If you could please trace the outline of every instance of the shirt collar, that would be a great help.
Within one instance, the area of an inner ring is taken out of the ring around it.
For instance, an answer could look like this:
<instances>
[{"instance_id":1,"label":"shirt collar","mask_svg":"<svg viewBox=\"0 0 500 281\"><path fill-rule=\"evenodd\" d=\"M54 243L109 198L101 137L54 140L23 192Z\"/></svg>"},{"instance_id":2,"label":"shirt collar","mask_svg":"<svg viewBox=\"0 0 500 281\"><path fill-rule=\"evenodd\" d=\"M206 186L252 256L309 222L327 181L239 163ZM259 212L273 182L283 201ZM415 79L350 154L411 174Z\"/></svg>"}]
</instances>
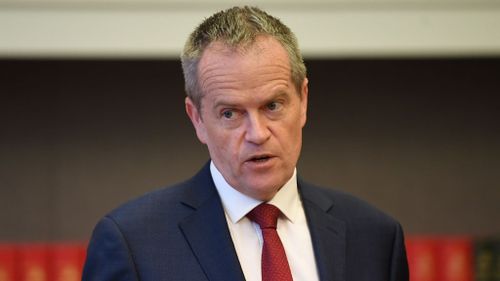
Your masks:
<instances>
[{"instance_id":1,"label":"shirt collar","mask_svg":"<svg viewBox=\"0 0 500 281\"><path fill-rule=\"evenodd\" d=\"M211 160L210 167L211 174L220 197L225 211L233 223L237 223L249 212L258 205L263 202L248 196L242 193L230 186L212 161ZM295 168L293 175L288 181L268 203L273 205L280 209L284 216L293 223L296 218L301 205L298 192L296 174L296 170Z\"/></svg>"}]
</instances>

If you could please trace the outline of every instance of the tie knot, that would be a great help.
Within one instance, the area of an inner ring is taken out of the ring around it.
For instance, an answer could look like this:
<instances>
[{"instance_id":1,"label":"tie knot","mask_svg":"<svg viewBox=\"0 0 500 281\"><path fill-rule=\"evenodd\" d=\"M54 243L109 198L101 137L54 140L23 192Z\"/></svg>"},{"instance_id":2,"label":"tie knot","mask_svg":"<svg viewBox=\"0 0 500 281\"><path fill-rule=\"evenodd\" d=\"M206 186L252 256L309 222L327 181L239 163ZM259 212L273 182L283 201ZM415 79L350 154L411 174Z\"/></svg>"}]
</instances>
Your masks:
<instances>
[{"instance_id":1,"label":"tie knot","mask_svg":"<svg viewBox=\"0 0 500 281\"><path fill-rule=\"evenodd\" d=\"M266 203L264 203L259 205L247 214L247 217L251 220L255 222L259 225L261 229L270 228L276 229L277 224L277 220L280 214L280 210L276 207Z\"/></svg>"}]
</instances>

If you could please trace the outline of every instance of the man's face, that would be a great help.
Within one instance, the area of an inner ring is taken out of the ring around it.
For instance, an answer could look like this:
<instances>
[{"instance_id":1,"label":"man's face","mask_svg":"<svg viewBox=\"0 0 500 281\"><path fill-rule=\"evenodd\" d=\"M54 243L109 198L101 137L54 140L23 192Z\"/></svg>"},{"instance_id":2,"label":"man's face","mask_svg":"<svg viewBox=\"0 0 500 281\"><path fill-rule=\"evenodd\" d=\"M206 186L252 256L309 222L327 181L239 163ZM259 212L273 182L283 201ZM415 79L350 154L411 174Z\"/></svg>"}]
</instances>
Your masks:
<instances>
[{"instance_id":1,"label":"man's face","mask_svg":"<svg viewBox=\"0 0 500 281\"><path fill-rule=\"evenodd\" d=\"M260 36L249 49L236 51L219 42L212 42L204 52L198 67L199 72L198 81L203 93L200 112L190 99L186 97L186 110L196 130L199 140L207 146L213 162L229 184L240 192L259 200L270 200L276 193L291 177L299 157L302 141L302 129L306 121L307 97L307 78L303 83L299 94L291 78L291 72L288 55L280 43L273 38Z\"/></svg>"}]
</instances>

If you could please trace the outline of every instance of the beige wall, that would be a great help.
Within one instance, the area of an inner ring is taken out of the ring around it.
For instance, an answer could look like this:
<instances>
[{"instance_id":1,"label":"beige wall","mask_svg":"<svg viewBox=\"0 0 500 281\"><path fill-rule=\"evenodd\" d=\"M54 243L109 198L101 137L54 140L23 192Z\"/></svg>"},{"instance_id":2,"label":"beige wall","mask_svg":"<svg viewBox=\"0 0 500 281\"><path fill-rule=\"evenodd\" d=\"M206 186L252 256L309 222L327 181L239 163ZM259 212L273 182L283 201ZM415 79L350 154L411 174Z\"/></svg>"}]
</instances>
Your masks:
<instances>
[{"instance_id":1,"label":"beige wall","mask_svg":"<svg viewBox=\"0 0 500 281\"><path fill-rule=\"evenodd\" d=\"M500 2L496 0L477 1L473 0L452 1L448 0L427 1L423 0L360 0L356 1L342 0L285 1L281 0L247 1L212 0L207 1L153 0L116 0L94 1L28 0L20 1L0 0L0 57L151 57L176 58L189 32L205 17L213 12L237 3L257 4L284 20L296 33L305 55L310 58L353 57L378 57L481 56L500 55Z\"/></svg>"}]
</instances>

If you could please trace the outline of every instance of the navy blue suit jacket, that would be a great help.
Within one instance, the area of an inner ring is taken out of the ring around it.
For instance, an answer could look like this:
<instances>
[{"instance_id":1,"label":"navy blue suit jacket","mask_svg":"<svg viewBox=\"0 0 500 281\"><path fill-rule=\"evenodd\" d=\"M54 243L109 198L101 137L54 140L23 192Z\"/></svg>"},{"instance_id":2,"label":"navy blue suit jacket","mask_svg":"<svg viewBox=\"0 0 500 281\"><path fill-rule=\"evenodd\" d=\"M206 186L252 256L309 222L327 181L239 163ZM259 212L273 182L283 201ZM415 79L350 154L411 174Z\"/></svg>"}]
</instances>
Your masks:
<instances>
[{"instance_id":1,"label":"navy blue suit jacket","mask_svg":"<svg viewBox=\"0 0 500 281\"><path fill-rule=\"evenodd\" d=\"M125 204L102 218L95 228L89 245L82 281L161 281L165 280L206 281L245 281L230 235L221 202L213 182L208 164L201 171L188 181L160 190L149 193L140 198ZM319 274L321 280L344 281L408 281L408 270L402 230L398 222L358 199L340 192L319 188L299 180L298 185L309 226Z\"/></svg>"}]
</instances>

